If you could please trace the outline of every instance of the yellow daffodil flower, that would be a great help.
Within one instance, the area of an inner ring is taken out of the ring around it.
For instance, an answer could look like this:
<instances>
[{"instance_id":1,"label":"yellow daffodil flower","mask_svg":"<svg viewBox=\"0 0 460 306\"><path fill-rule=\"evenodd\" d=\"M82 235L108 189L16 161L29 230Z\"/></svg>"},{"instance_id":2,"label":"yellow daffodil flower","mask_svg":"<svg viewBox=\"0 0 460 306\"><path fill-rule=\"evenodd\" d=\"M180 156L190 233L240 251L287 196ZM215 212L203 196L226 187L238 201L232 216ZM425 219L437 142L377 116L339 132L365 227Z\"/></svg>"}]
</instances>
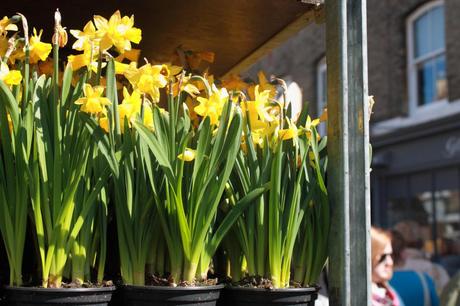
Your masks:
<instances>
[{"instance_id":1,"label":"yellow daffodil flower","mask_svg":"<svg viewBox=\"0 0 460 306\"><path fill-rule=\"evenodd\" d=\"M214 125L218 123L220 115L221 115L224 105L227 100L229 96L227 91L225 88L217 89L213 83L212 89L212 93L209 98L198 97L197 100L200 104L194 108L195 112L199 115L203 117L209 117L212 125Z\"/></svg>"},{"instance_id":2,"label":"yellow daffodil flower","mask_svg":"<svg viewBox=\"0 0 460 306\"><path fill-rule=\"evenodd\" d=\"M308 138L310 138L312 134L312 128L316 127L320 122L320 119L317 119L311 120L310 116L307 116L307 118L304 129Z\"/></svg>"},{"instance_id":3,"label":"yellow daffodil flower","mask_svg":"<svg viewBox=\"0 0 460 306\"><path fill-rule=\"evenodd\" d=\"M86 49L85 48L84 53L76 55L69 55L68 58L68 62L71 66L72 70L75 71L83 67L84 67L88 66L93 72L97 72L98 66L98 48L94 48L92 52L91 49ZM106 63L102 63L102 68L106 67Z\"/></svg>"},{"instance_id":4,"label":"yellow daffodil flower","mask_svg":"<svg viewBox=\"0 0 460 306\"><path fill-rule=\"evenodd\" d=\"M129 127L131 126L130 122L131 118L132 115L133 117L133 105L129 104L121 104L119 105L118 106L120 128L122 132L125 130L124 122L125 124L125 117L128 121Z\"/></svg>"},{"instance_id":5,"label":"yellow daffodil flower","mask_svg":"<svg viewBox=\"0 0 460 306\"><path fill-rule=\"evenodd\" d=\"M267 79L262 71L261 70L258 74L258 78L260 90L262 92L266 90L270 91L269 96L270 99L274 99L276 94L276 86L272 85ZM253 85L248 88L248 93L251 100L255 100L255 89L256 85Z\"/></svg>"},{"instance_id":6,"label":"yellow daffodil flower","mask_svg":"<svg viewBox=\"0 0 460 306\"><path fill-rule=\"evenodd\" d=\"M190 96L195 97L195 96L200 94L200 90L193 84L190 81L190 77L188 76L183 76L183 77L172 85L173 87L173 96L177 96L180 92L187 92ZM180 85L180 91L179 88L179 83Z\"/></svg>"},{"instance_id":7,"label":"yellow daffodil flower","mask_svg":"<svg viewBox=\"0 0 460 306\"><path fill-rule=\"evenodd\" d=\"M74 104L81 105L81 111L91 114L105 113L105 106L111 104L108 98L102 96L104 89L102 86L97 86L93 87L89 84L85 84L83 88L84 93L84 97L77 100Z\"/></svg>"},{"instance_id":8,"label":"yellow daffodil flower","mask_svg":"<svg viewBox=\"0 0 460 306\"><path fill-rule=\"evenodd\" d=\"M115 58L116 61L121 62L125 59L129 60L131 62L138 62L140 56L141 50L139 49L132 49L130 50L126 50L126 51Z\"/></svg>"},{"instance_id":9,"label":"yellow daffodil flower","mask_svg":"<svg viewBox=\"0 0 460 306\"><path fill-rule=\"evenodd\" d=\"M1 61L0 66L0 80L2 80L5 84L10 85L19 85L22 79L22 76L20 71L16 70L9 70L9 69L8 65Z\"/></svg>"},{"instance_id":10,"label":"yellow daffodil flower","mask_svg":"<svg viewBox=\"0 0 460 306\"><path fill-rule=\"evenodd\" d=\"M140 29L134 27L134 16L129 17L127 16L121 17L120 11L116 11L108 20L103 17L98 15L94 16L94 20L98 33L98 35L101 39L100 46L103 50L107 50L114 46L116 47L119 53L123 53L126 51L131 50L131 42L138 44L141 40L142 34Z\"/></svg>"},{"instance_id":11,"label":"yellow daffodil flower","mask_svg":"<svg viewBox=\"0 0 460 306\"><path fill-rule=\"evenodd\" d=\"M72 46L73 49L80 51L91 49L94 44L95 44L96 34L96 29L92 21L88 21L90 22L87 22L83 29L83 31L77 30L70 30L70 32L77 40Z\"/></svg>"},{"instance_id":12,"label":"yellow daffodil flower","mask_svg":"<svg viewBox=\"0 0 460 306\"><path fill-rule=\"evenodd\" d=\"M44 30L40 30L39 34L37 36L37 32L35 28L34 27L32 37L30 37L30 63L33 64L37 63L39 60L44 61L46 60L52 49L52 45L48 43L41 42L41 36Z\"/></svg>"},{"instance_id":13,"label":"yellow daffodil flower","mask_svg":"<svg viewBox=\"0 0 460 306\"><path fill-rule=\"evenodd\" d=\"M139 68L136 67L136 63L133 62L125 69L124 74L125 76L135 89L140 89L138 90L149 95L155 103L159 101L160 95L159 89L164 88L167 84L170 73L166 65L154 65L146 64Z\"/></svg>"},{"instance_id":14,"label":"yellow daffodil flower","mask_svg":"<svg viewBox=\"0 0 460 306\"><path fill-rule=\"evenodd\" d=\"M242 80L239 76L234 74L231 74L223 80L222 81L222 87L224 87L228 90L242 91L246 90L249 86L249 84L248 84Z\"/></svg>"},{"instance_id":15,"label":"yellow daffodil flower","mask_svg":"<svg viewBox=\"0 0 460 306\"><path fill-rule=\"evenodd\" d=\"M154 130L153 113L152 108L148 106L144 106L144 116L143 121L144 125L152 130Z\"/></svg>"},{"instance_id":16,"label":"yellow daffodil flower","mask_svg":"<svg viewBox=\"0 0 460 306\"><path fill-rule=\"evenodd\" d=\"M123 98L122 104L127 104L132 105L132 112L135 114L140 113L142 100L141 94L138 90L134 90L130 96L129 92L125 86L123 89Z\"/></svg>"},{"instance_id":17,"label":"yellow daffodil flower","mask_svg":"<svg viewBox=\"0 0 460 306\"><path fill-rule=\"evenodd\" d=\"M91 61L90 54L82 53L84 54L73 55L69 55L68 58L68 62L71 66L72 70L75 71L81 68L89 65Z\"/></svg>"},{"instance_id":18,"label":"yellow daffodil flower","mask_svg":"<svg viewBox=\"0 0 460 306\"><path fill-rule=\"evenodd\" d=\"M196 80L191 82L200 90L198 91L202 91L206 90L206 85L200 80ZM208 84L214 84L214 76L206 73L203 76L205 80L206 80Z\"/></svg>"},{"instance_id":19,"label":"yellow daffodil flower","mask_svg":"<svg viewBox=\"0 0 460 306\"><path fill-rule=\"evenodd\" d=\"M0 58L3 58L5 55L8 49L8 38L5 36L0 35Z\"/></svg>"},{"instance_id":20,"label":"yellow daffodil flower","mask_svg":"<svg viewBox=\"0 0 460 306\"><path fill-rule=\"evenodd\" d=\"M117 61L115 61L115 74L124 74L127 69L129 68L129 64L122 63Z\"/></svg>"},{"instance_id":21,"label":"yellow daffodil flower","mask_svg":"<svg viewBox=\"0 0 460 306\"><path fill-rule=\"evenodd\" d=\"M13 65L15 64L17 60L20 61L24 60L25 59L24 44L21 42L19 42L17 46L10 56L9 55L8 61Z\"/></svg>"},{"instance_id":22,"label":"yellow daffodil flower","mask_svg":"<svg viewBox=\"0 0 460 306\"><path fill-rule=\"evenodd\" d=\"M306 121L305 125L305 129L307 130L311 130L314 126L315 127L320 123L320 119L317 119L311 120L311 117L309 116L308 115Z\"/></svg>"},{"instance_id":23,"label":"yellow daffodil flower","mask_svg":"<svg viewBox=\"0 0 460 306\"><path fill-rule=\"evenodd\" d=\"M278 134L280 139L283 140L293 139L295 140L299 134L299 130L295 124L288 118L287 117L288 126L290 126L286 129L279 130Z\"/></svg>"},{"instance_id":24,"label":"yellow daffodil flower","mask_svg":"<svg viewBox=\"0 0 460 306\"><path fill-rule=\"evenodd\" d=\"M13 24L10 19L6 16L5 16L1 19L0 20L0 36L6 36L8 30L9 31L18 31L18 29L17 25Z\"/></svg>"},{"instance_id":25,"label":"yellow daffodil flower","mask_svg":"<svg viewBox=\"0 0 460 306\"><path fill-rule=\"evenodd\" d=\"M105 116L100 118L99 119L99 126L107 133L109 133L109 120L107 116Z\"/></svg>"},{"instance_id":26,"label":"yellow daffodil flower","mask_svg":"<svg viewBox=\"0 0 460 306\"><path fill-rule=\"evenodd\" d=\"M247 106L247 109L251 117L250 119L252 120L257 118L258 115L259 120L270 122L275 119L267 112L269 101L270 91L268 90L259 91L259 85L257 85L254 92L255 94L255 100L246 102L241 104ZM245 111L245 109L242 110Z\"/></svg>"},{"instance_id":27,"label":"yellow daffodil flower","mask_svg":"<svg viewBox=\"0 0 460 306\"><path fill-rule=\"evenodd\" d=\"M196 155L196 151L192 149L188 148L186 148L185 151L177 156L178 159L189 162L190 161L194 160Z\"/></svg>"}]
</instances>

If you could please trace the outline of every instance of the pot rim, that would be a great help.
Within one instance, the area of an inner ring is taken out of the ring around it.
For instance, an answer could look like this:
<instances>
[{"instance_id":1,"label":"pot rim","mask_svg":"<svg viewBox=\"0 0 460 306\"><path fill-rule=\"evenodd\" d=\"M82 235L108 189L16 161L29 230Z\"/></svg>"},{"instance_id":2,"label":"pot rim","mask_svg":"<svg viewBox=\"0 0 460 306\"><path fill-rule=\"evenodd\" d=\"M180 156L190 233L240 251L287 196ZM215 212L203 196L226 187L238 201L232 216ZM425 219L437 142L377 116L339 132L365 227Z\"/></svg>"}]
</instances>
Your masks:
<instances>
[{"instance_id":1,"label":"pot rim","mask_svg":"<svg viewBox=\"0 0 460 306\"><path fill-rule=\"evenodd\" d=\"M121 288L134 289L140 289L145 290L145 289L153 291L197 291L218 290L222 289L226 286L223 284L216 284L218 285L200 286L187 286L189 287L181 286L174 287L166 286L153 286L147 285L143 286L139 285L122 285Z\"/></svg>"},{"instance_id":2,"label":"pot rim","mask_svg":"<svg viewBox=\"0 0 460 306\"><path fill-rule=\"evenodd\" d=\"M245 291L266 292L310 292L314 293L318 291L320 289L317 287L311 287L291 288L255 288L251 287L235 286L229 285L225 287L225 289L237 291L239 290L241 291Z\"/></svg>"},{"instance_id":3,"label":"pot rim","mask_svg":"<svg viewBox=\"0 0 460 306\"><path fill-rule=\"evenodd\" d=\"M87 292L101 292L114 291L118 288L115 285L111 286L102 287L88 288L47 288L35 287L13 286L7 286L3 286L5 290L17 291L38 292L46 292L50 293L59 292L59 293L64 292L68 292L72 293L74 292L78 293Z\"/></svg>"}]
</instances>

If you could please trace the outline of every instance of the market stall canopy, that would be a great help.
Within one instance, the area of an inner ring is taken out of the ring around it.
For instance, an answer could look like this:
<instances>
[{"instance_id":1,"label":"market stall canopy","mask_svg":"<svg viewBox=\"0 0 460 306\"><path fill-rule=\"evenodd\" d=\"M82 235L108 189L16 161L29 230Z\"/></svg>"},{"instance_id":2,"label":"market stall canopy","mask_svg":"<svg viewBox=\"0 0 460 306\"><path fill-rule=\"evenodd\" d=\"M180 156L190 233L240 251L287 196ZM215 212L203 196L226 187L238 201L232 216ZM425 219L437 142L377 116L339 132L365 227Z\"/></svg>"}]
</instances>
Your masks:
<instances>
[{"instance_id":1,"label":"market stall canopy","mask_svg":"<svg viewBox=\"0 0 460 306\"><path fill-rule=\"evenodd\" d=\"M63 25L69 29L81 29L96 14L109 18L118 8L123 15L135 15L135 26L143 29L143 38L139 47L143 50L142 56L153 61L168 61L179 45L183 50L204 51L211 51L215 53L215 61L211 68L211 73L220 76L230 72L234 73L243 70L267 52L297 32L319 15L322 0L306 0L302 1L288 0L239 0L227 1L205 0L186 1L182 0L156 1L101 1L79 0L60 1L56 0L16 1L7 0L2 3L1 17L19 12L26 16L31 28L45 29L44 38L50 42L54 20L54 12L58 7L63 17Z\"/></svg>"}]
</instances>

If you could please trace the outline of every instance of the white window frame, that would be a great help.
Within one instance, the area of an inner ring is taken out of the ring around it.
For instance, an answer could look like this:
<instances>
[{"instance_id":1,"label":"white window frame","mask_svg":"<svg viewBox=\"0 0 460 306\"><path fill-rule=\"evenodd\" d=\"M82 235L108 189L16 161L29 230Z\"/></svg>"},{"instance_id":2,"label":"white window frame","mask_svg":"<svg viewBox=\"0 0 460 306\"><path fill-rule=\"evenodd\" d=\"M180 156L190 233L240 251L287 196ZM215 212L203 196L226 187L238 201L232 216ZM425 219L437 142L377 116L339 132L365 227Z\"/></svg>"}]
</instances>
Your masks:
<instances>
[{"instance_id":1,"label":"white window frame","mask_svg":"<svg viewBox=\"0 0 460 306\"><path fill-rule=\"evenodd\" d=\"M327 104L327 87L326 90L326 97L323 96L323 91L324 93L322 78L324 72L327 80L327 69L326 58L325 56L318 62L317 67L317 78L316 76L317 84L316 88L317 92L317 102L316 100L317 117L318 117L322 114L325 107L327 107L326 102ZM320 135L325 135L326 133L326 125L325 123L321 123L318 129Z\"/></svg>"},{"instance_id":2,"label":"white window frame","mask_svg":"<svg viewBox=\"0 0 460 306\"><path fill-rule=\"evenodd\" d=\"M416 67L418 63L442 54L446 52L445 46L421 57L416 60L414 58L414 51L415 47L414 42L414 24L418 17L438 6L444 6L444 0L434 0L423 5L417 9L408 17L406 22L407 44L407 72L408 84L409 114L412 116L433 111L434 108L438 108L440 104L448 104L447 98L434 101L426 105L420 106L418 104L417 71Z\"/></svg>"}]
</instances>

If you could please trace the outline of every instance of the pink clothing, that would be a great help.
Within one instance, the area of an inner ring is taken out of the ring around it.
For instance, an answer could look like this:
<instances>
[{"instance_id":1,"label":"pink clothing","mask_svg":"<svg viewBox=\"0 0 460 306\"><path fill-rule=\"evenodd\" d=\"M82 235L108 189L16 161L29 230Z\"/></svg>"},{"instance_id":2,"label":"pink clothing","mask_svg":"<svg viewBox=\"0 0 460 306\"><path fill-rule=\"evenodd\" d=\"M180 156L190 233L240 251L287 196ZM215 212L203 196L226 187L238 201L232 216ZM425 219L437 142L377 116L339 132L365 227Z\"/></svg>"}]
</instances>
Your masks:
<instances>
[{"instance_id":1,"label":"pink clothing","mask_svg":"<svg viewBox=\"0 0 460 306\"><path fill-rule=\"evenodd\" d=\"M400 306L401 304L399 300L398 296L395 292L389 285L385 284L380 284L378 285L374 283L372 283L372 306Z\"/></svg>"}]
</instances>

